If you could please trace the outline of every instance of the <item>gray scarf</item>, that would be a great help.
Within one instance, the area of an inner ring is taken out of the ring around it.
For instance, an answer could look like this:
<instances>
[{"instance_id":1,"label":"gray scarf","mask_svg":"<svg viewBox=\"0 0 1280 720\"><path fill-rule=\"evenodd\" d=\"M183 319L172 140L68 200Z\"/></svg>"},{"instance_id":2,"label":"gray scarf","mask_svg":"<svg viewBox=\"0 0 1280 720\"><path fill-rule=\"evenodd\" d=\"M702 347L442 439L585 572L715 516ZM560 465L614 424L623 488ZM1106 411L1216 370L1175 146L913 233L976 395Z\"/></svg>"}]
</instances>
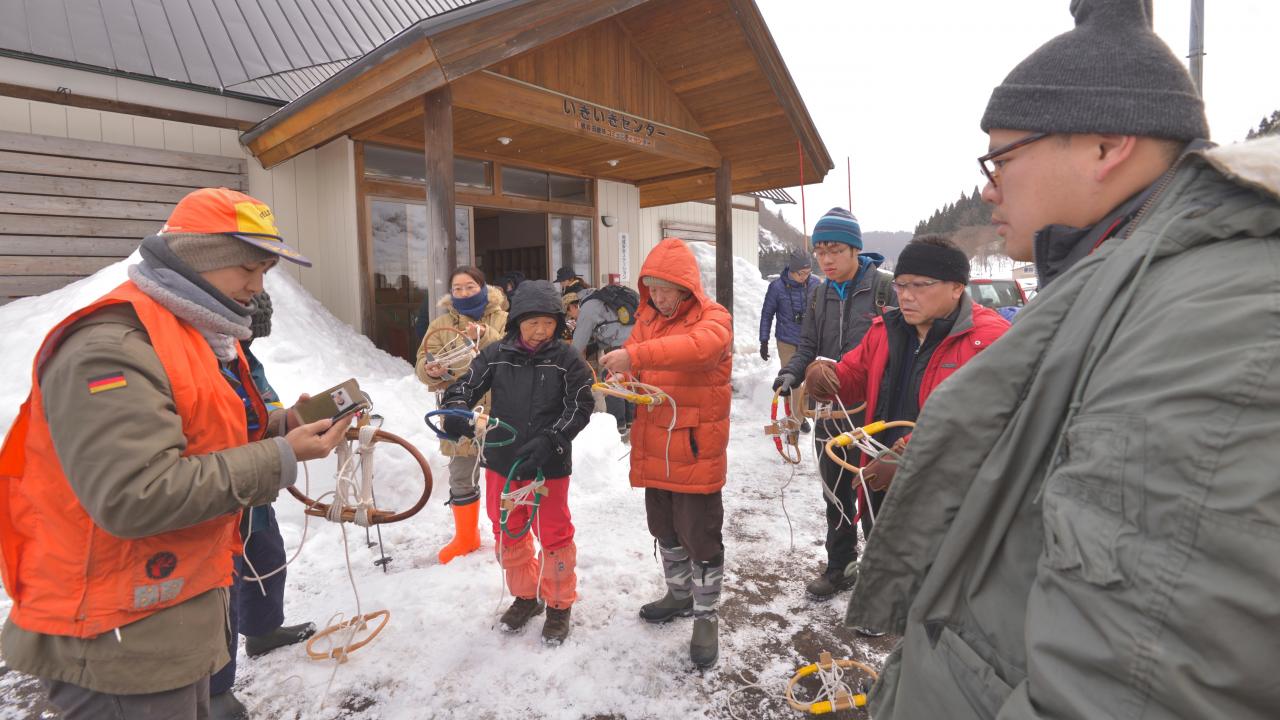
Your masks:
<instances>
[{"instance_id":1,"label":"gray scarf","mask_svg":"<svg viewBox=\"0 0 1280 720\"><path fill-rule=\"evenodd\" d=\"M225 362L233 360L237 357L236 340L246 340L251 337L250 322L251 309L229 298L187 267L173 254L160 236L153 235L145 238L140 247L142 261L128 267L128 276L141 290L179 318L196 328L206 340L219 360Z\"/></svg>"}]
</instances>

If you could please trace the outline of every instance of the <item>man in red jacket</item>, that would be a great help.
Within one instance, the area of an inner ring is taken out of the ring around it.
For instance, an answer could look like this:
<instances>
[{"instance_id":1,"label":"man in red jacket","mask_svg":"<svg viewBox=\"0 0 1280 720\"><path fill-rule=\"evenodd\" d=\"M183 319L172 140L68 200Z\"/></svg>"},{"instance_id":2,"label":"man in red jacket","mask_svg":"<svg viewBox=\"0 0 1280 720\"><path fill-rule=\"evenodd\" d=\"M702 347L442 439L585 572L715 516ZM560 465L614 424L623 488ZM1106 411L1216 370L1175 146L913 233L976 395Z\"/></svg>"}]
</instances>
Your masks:
<instances>
[{"instance_id":1,"label":"man in red jacket","mask_svg":"<svg viewBox=\"0 0 1280 720\"><path fill-rule=\"evenodd\" d=\"M842 357L838 364L824 359L813 362L806 371L806 384L814 398L826 402L838 395L847 408L865 400L867 421L915 421L931 392L957 369L1000 337L1010 326L997 312L972 302L966 290L970 267L964 252L943 235L925 235L910 241L897 260L894 283L900 306L875 319L859 345ZM890 456L871 458L863 456L864 476L870 488L871 513L863 522L864 533L870 532L870 519L879 508L897 465ZM905 447L909 429L895 428L881 432L875 439L900 451Z\"/></svg>"}]
</instances>

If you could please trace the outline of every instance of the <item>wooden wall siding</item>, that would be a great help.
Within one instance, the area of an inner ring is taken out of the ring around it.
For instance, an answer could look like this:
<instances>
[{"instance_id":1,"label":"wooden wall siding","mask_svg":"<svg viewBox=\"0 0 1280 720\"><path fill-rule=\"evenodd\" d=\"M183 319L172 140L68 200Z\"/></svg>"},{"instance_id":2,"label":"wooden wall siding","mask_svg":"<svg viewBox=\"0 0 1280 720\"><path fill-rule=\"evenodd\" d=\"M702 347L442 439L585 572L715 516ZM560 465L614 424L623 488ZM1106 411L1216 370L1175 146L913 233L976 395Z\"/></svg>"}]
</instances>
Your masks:
<instances>
[{"instance_id":1,"label":"wooden wall siding","mask_svg":"<svg viewBox=\"0 0 1280 720\"><path fill-rule=\"evenodd\" d=\"M577 32L490 68L494 72L675 127L701 132L700 126L649 60L630 40L618 22L610 20Z\"/></svg>"},{"instance_id":2,"label":"wooden wall siding","mask_svg":"<svg viewBox=\"0 0 1280 720\"><path fill-rule=\"evenodd\" d=\"M640 222L639 189L633 185L608 181L598 181L597 186L598 207L597 232L599 251L598 265L600 277L594 279L601 286L607 281L608 274L621 272L619 253L619 235L625 233L629 235L630 255L629 279L623 284L638 288L639 261L644 257L638 253L641 241ZM618 218L614 227L605 227L601 219L604 215Z\"/></svg>"},{"instance_id":3,"label":"wooden wall siding","mask_svg":"<svg viewBox=\"0 0 1280 720\"><path fill-rule=\"evenodd\" d=\"M143 237L159 229L177 200L195 188L211 185L247 189L245 159L194 152L194 134L177 124L169 128L163 143L183 150L155 149L28 132L0 131L0 302L28 295L49 292L126 257ZM101 118L69 111L74 109L35 103L29 109L33 129L51 128L58 132L87 134L102 127ZM166 126L161 124L158 132L165 137Z\"/></svg>"}]
</instances>

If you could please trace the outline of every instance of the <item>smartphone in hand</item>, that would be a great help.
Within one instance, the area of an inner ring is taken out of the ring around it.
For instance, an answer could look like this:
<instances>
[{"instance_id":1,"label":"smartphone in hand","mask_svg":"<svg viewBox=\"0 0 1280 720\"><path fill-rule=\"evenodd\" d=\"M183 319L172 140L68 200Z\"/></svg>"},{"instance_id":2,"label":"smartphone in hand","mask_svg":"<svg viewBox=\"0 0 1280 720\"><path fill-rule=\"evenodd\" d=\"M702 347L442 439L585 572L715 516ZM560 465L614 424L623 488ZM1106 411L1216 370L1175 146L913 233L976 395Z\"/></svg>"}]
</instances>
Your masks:
<instances>
[{"instance_id":1,"label":"smartphone in hand","mask_svg":"<svg viewBox=\"0 0 1280 720\"><path fill-rule=\"evenodd\" d=\"M294 408L301 422L306 424L325 419L331 419L335 422L354 413L371 409L371 404L368 397L360 388L356 379L350 379L342 383L317 394L298 404Z\"/></svg>"}]
</instances>

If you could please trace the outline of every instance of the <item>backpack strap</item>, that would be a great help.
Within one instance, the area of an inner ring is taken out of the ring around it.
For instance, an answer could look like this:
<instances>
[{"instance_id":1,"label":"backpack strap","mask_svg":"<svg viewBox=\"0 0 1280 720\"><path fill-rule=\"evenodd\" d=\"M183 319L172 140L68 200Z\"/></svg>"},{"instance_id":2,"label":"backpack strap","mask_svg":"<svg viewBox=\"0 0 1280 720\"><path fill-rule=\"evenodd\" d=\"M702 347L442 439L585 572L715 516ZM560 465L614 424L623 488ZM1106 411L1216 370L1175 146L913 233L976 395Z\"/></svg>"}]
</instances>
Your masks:
<instances>
[{"instance_id":1,"label":"backpack strap","mask_svg":"<svg viewBox=\"0 0 1280 720\"><path fill-rule=\"evenodd\" d=\"M876 314L882 317L893 297L892 287L893 275L887 271L876 267L876 272L872 283L873 298Z\"/></svg>"}]
</instances>

